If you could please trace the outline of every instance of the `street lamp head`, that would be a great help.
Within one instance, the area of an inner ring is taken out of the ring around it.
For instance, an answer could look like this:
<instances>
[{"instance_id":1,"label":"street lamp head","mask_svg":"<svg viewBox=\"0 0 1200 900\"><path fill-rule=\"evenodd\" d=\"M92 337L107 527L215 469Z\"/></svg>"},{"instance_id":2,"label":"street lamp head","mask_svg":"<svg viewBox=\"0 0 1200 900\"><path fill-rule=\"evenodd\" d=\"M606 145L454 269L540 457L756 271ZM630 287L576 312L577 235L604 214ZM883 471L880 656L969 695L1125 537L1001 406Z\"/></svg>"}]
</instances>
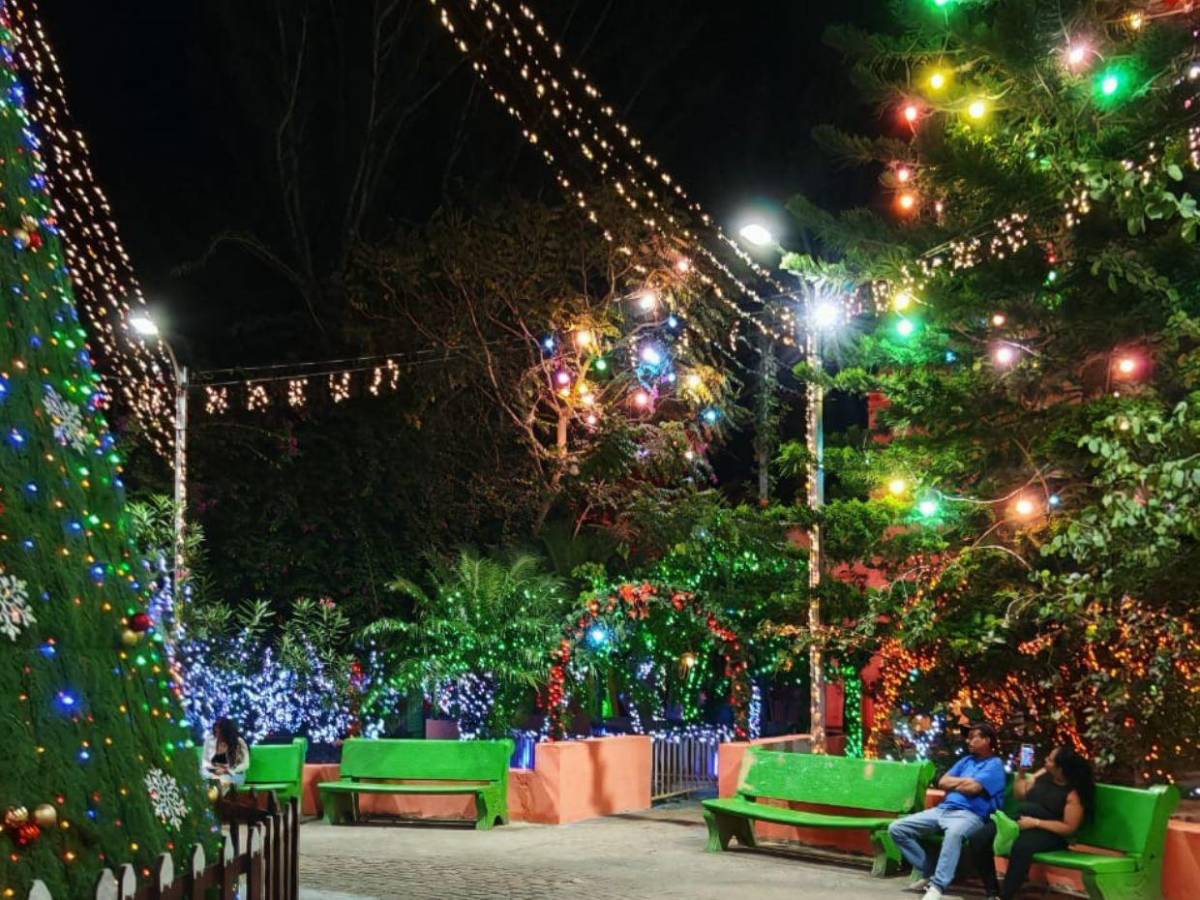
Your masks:
<instances>
[{"instance_id":1,"label":"street lamp head","mask_svg":"<svg viewBox=\"0 0 1200 900\"><path fill-rule=\"evenodd\" d=\"M753 245L760 247L766 247L774 244L775 240L770 230L761 224L757 223L751 223L742 227L739 232L742 238Z\"/></svg>"},{"instance_id":2,"label":"street lamp head","mask_svg":"<svg viewBox=\"0 0 1200 900\"><path fill-rule=\"evenodd\" d=\"M159 335L159 329L156 323L147 315L143 313L133 315L129 319L129 324L138 334L150 337L154 337Z\"/></svg>"},{"instance_id":3,"label":"street lamp head","mask_svg":"<svg viewBox=\"0 0 1200 900\"><path fill-rule=\"evenodd\" d=\"M823 300L814 305L811 312L812 324L822 330L831 328L837 324L840 318L841 311L839 306L834 300Z\"/></svg>"}]
</instances>

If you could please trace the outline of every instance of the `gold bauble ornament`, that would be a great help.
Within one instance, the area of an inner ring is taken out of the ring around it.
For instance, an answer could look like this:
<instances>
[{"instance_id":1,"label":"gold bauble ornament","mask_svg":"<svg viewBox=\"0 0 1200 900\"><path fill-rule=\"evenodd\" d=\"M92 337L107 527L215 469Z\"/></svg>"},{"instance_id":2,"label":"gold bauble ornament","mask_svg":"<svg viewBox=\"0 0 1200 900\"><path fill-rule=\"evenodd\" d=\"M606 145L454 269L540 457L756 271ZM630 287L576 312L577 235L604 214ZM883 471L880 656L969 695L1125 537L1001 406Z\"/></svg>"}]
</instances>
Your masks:
<instances>
[{"instance_id":1,"label":"gold bauble ornament","mask_svg":"<svg viewBox=\"0 0 1200 900\"><path fill-rule=\"evenodd\" d=\"M23 246L27 246L30 242L31 237L29 232L23 228L18 228L13 231L13 236L17 242Z\"/></svg>"},{"instance_id":2,"label":"gold bauble ornament","mask_svg":"<svg viewBox=\"0 0 1200 900\"><path fill-rule=\"evenodd\" d=\"M209 801L214 803L218 801L220 797L220 792L217 786L214 785L209 787L208 792Z\"/></svg>"},{"instance_id":3,"label":"gold bauble ornament","mask_svg":"<svg viewBox=\"0 0 1200 900\"><path fill-rule=\"evenodd\" d=\"M43 828L50 828L56 825L58 817L57 809L51 804L44 803L37 806L33 813L33 817L36 824Z\"/></svg>"},{"instance_id":4,"label":"gold bauble ornament","mask_svg":"<svg viewBox=\"0 0 1200 900\"><path fill-rule=\"evenodd\" d=\"M5 826L11 828L16 828L28 821L29 815L26 807L10 807L5 811L4 822Z\"/></svg>"},{"instance_id":5,"label":"gold bauble ornament","mask_svg":"<svg viewBox=\"0 0 1200 900\"><path fill-rule=\"evenodd\" d=\"M122 643L127 646L132 647L138 644L141 639L141 634L129 628L123 630L121 637Z\"/></svg>"}]
</instances>

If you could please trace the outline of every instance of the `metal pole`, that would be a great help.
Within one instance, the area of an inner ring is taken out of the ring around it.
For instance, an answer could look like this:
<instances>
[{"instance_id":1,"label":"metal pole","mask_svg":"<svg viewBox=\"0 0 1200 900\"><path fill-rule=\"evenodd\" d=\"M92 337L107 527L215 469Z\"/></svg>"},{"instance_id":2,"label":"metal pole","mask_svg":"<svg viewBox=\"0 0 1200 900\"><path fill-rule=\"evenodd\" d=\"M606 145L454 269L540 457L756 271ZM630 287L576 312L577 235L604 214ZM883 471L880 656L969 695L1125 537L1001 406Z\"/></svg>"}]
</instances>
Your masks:
<instances>
[{"instance_id":1,"label":"metal pole","mask_svg":"<svg viewBox=\"0 0 1200 900\"><path fill-rule=\"evenodd\" d=\"M818 643L821 620L821 606L818 591L821 581L822 559L822 537L819 524L813 523L810 534L809 583L810 589L809 613L810 645L811 723L812 753L824 753L826 748L826 694L823 655ZM808 453L808 504L813 511L821 510L824 502L823 386L810 381L807 386L807 415L806 442ZM819 372L823 368L819 331L813 324L810 294L806 347L810 367Z\"/></svg>"}]
</instances>

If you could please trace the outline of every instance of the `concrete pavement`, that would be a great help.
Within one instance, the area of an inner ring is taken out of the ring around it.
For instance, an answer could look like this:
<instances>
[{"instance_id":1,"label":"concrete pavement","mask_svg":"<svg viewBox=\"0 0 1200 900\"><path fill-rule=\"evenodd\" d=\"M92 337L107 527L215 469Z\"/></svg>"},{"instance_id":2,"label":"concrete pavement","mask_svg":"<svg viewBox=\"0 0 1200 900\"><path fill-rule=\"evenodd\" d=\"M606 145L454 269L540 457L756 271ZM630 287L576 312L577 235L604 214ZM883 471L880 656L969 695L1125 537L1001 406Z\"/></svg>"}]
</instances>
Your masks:
<instances>
[{"instance_id":1,"label":"concrete pavement","mask_svg":"<svg viewBox=\"0 0 1200 900\"><path fill-rule=\"evenodd\" d=\"M515 823L482 833L460 826L384 823L334 827L312 821L301 828L301 900L362 900L366 898L437 898L441 900L482 900L486 898L622 900L653 898L788 900L835 897L841 900L914 897L901 890L907 878L871 879L865 866L804 860L791 851L731 851L722 855L706 853L706 831L698 804L690 803L562 826Z\"/></svg>"}]
</instances>

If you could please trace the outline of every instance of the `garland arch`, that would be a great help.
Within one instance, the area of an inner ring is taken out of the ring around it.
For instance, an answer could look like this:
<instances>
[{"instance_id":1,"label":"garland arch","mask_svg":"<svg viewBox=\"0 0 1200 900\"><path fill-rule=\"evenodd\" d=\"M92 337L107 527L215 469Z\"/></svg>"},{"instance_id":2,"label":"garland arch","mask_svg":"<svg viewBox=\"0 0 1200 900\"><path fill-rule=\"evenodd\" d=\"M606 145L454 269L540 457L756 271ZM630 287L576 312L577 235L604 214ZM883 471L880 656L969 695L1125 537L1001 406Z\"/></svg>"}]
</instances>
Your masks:
<instances>
[{"instance_id":1,"label":"garland arch","mask_svg":"<svg viewBox=\"0 0 1200 900\"><path fill-rule=\"evenodd\" d=\"M598 591L578 617L566 630L558 648L553 654L546 695L547 725L551 739L559 740L566 736L562 715L566 701L567 668L578 646L585 641L591 628L621 611L632 620L644 620L655 614L671 610L690 614L704 623L725 663L724 675L730 682L728 701L734 715L734 732L736 740L747 740L749 736L749 710L752 691L747 650L739 636L692 593L646 582L622 584L612 591Z\"/></svg>"}]
</instances>

